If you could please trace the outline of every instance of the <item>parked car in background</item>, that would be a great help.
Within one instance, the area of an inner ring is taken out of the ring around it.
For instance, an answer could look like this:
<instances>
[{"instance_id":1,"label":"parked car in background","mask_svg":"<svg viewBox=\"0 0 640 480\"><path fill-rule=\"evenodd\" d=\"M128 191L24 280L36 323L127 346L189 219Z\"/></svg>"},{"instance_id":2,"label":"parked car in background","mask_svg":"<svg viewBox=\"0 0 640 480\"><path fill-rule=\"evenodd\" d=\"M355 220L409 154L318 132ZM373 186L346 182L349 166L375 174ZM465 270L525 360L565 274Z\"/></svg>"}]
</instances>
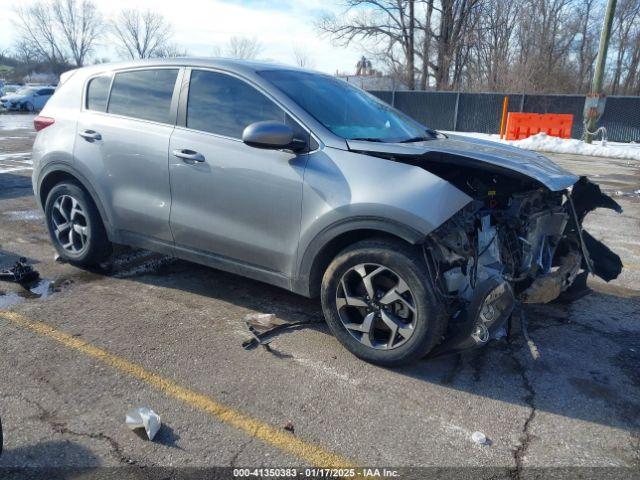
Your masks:
<instances>
[{"instance_id":1,"label":"parked car in background","mask_svg":"<svg viewBox=\"0 0 640 480\"><path fill-rule=\"evenodd\" d=\"M77 265L94 266L109 255L112 243L142 247L250 277L320 300L331 331L348 350L368 361L389 366L481 346L505 334L505 325L517 303L546 303L567 292L567 300L588 293L586 278L589 271L609 282L622 272L621 258L581 227L586 214L599 206L621 211L620 206L585 177L579 178L539 154L496 143L445 135L425 127L360 89L331 76L273 64L211 59L166 59L87 67L63 74L57 92L34 122L38 134L34 143L32 182L54 245L62 258Z\"/></svg>"},{"instance_id":2,"label":"parked car in background","mask_svg":"<svg viewBox=\"0 0 640 480\"><path fill-rule=\"evenodd\" d=\"M31 112L42 109L55 91L55 87L49 86L25 86L13 92L0 97L0 104L5 108L9 110L20 111L29 111Z\"/></svg>"},{"instance_id":3,"label":"parked car in background","mask_svg":"<svg viewBox=\"0 0 640 480\"><path fill-rule=\"evenodd\" d=\"M1 87L0 88L0 97L13 93L14 93L19 89L24 87L24 85L14 84L6 84Z\"/></svg>"}]
</instances>

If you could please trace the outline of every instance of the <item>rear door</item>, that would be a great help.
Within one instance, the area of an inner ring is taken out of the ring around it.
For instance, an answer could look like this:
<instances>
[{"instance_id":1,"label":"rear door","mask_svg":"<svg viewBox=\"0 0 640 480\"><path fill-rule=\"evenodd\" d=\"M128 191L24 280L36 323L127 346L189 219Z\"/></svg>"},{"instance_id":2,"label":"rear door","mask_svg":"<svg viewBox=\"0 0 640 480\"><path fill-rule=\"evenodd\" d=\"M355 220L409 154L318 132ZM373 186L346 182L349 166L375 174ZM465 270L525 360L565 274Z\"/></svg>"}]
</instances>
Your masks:
<instances>
[{"instance_id":1,"label":"rear door","mask_svg":"<svg viewBox=\"0 0 640 480\"><path fill-rule=\"evenodd\" d=\"M247 125L257 121L272 120L289 123L300 136L308 135L279 105L245 80L227 73L195 69L185 74L185 86L190 77L188 95L183 93L180 102L180 119L171 139L169 167L171 176L172 198L171 226L175 239L176 249L186 249L206 255L211 253L276 273L289 273L295 259L299 236L304 166L308 157L306 153L297 154L287 150L267 150L250 147L241 141L242 132ZM191 152L198 156L197 161L181 157L181 152Z\"/></svg>"},{"instance_id":2,"label":"rear door","mask_svg":"<svg viewBox=\"0 0 640 480\"><path fill-rule=\"evenodd\" d=\"M170 245L173 240L169 226L169 215L171 202L168 166L168 152L169 140L175 124L177 99L174 95L182 69L173 68L150 68L122 71L90 79L87 87L84 106L78 122L77 137L74 150L80 168L87 169L89 177L97 183L95 187L112 215L111 221L123 241L152 248L158 243Z\"/></svg>"}]
</instances>

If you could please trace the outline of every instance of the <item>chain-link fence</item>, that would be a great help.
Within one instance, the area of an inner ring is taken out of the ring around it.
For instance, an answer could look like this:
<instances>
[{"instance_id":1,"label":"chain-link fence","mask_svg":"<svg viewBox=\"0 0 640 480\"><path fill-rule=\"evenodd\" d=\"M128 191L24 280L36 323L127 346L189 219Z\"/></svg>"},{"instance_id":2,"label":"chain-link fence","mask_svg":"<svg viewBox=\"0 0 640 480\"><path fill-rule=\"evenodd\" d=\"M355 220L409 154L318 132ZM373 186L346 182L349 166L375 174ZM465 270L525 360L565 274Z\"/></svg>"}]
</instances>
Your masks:
<instances>
[{"instance_id":1,"label":"chain-link fence","mask_svg":"<svg viewBox=\"0 0 640 480\"><path fill-rule=\"evenodd\" d=\"M374 95L392 105L422 123L434 129L466 132L499 133L503 101L505 94L497 93L430 92L422 91L370 91ZM580 95L547 95L509 94L509 111L514 112L549 113L569 113L574 115L572 138L581 138L583 131L583 110L585 97ZM606 128L609 140L623 142L640 141L640 97L607 96L605 112L597 124Z\"/></svg>"}]
</instances>

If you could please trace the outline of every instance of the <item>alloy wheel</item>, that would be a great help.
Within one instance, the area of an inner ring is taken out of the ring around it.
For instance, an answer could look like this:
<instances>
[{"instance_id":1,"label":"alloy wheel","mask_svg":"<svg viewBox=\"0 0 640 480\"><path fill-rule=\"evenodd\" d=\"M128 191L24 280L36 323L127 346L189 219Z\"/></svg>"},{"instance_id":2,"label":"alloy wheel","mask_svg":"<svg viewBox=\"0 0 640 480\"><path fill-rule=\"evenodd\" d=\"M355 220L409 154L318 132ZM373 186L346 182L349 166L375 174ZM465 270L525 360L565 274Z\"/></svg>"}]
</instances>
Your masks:
<instances>
[{"instance_id":1,"label":"alloy wheel","mask_svg":"<svg viewBox=\"0 0 640 480\"><path fill-rule=\"evenodd\" d=\"M81 252L87 247L90 236L90 232L84 210L78 201L70 195L62 195L54 201L51 213L51 220L55 236L61 247L65 250L76 255Z\"/></svg>"},{"instance_id":2,"label":"alloy wheel","mask_svg":"<svg viewBox=\"0 0 640 480\"><path fill-rule=\"evenodd\" d=\"M367 347L383 350L394 349L406 343L415 331L417 316L415 297L404 279L387 267L371 263L363 263L355 266L346 271L338 284L336 294L336 303L338 314L343 325L352 336Z\"/></svg>"}]
</instances>

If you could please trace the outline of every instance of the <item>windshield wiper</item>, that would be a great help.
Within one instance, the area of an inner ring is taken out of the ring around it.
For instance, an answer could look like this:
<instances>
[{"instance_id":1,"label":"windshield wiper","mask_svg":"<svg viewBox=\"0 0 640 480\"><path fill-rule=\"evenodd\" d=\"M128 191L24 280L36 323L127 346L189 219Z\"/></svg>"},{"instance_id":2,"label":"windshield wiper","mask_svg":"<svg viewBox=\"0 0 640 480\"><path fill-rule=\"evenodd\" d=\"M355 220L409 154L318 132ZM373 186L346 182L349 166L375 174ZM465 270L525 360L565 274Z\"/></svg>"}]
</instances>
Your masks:
<instances>
[{"instance_id":1,"label":"windshield wiper","mask_svg":"<svg viewBox=\"0 0 640 480\"><path fill-rule=\"evenodd\" d=\"M355 138L349 138L348 140L362 141L375 142L384 143L384 141L383 140L379 138L369 137L359 137Z\"/></svg>"},{"instance_id":2,"label":"windshield wiper","mask_svg":"<svg viewBox=\"0 0 640 480\"><path fill-rule=\"evenodd\" d=\"M431 129L426 129L425 132L429 135L423 136L417 136L406 139L399 142L397 143L406 143L432 140L438 138L439 132L436 131Z\"/></svg>"},{"instance_id":3,"label":"windshield wiper","mask_svg":"<svg viewBox=\"0 0 640 480\"><path fill-rule=\"evenodd\" d=\"M431 140L431 138L420 136L415 136L417 137L413 137L403 140L402 140L397 143L405 143L418 142L422 141Z\"/></svg>"}]
</instances>

